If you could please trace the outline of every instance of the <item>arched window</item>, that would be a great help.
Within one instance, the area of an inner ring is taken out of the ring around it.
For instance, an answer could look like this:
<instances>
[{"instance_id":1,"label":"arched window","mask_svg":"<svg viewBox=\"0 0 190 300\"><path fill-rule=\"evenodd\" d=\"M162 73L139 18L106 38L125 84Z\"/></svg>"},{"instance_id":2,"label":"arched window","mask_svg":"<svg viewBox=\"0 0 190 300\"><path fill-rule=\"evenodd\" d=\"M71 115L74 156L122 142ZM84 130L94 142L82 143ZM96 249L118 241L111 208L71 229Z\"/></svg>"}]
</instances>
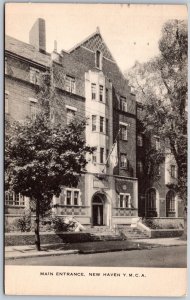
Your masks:
<instances>
[{"instance_id":1,"label":"arched window","mask_svg":"<svg viewBox=\"0 0 190 300\"><path fill-rule=\"evenodd\" d=\"M95 64L97 68L102 69L102 56L100 51L98 50L96 51L95 60Z\"/></svg>"},{"instance_id":2,"label":"arched window","mask_svg":"<svg viewBox=\"0 0 190 300\"><path fill-rule=\"evenodd\" d=\"M168 192L166 196L166 217L175 217L176 212L175 211L175 192L172 190L168 191Z\"/></svg>"},{"instance_id":3,"label":"arched window","mask_svg":"<svg viewBox=\"0 0 190 300\"><path fill-rule=\"evenodd\" d=\"M147 191L146 198L146 215L149 217L155 217L157 216L156 205L156 190L155 188L151 188Z\"/></svg>"}]
</instances>

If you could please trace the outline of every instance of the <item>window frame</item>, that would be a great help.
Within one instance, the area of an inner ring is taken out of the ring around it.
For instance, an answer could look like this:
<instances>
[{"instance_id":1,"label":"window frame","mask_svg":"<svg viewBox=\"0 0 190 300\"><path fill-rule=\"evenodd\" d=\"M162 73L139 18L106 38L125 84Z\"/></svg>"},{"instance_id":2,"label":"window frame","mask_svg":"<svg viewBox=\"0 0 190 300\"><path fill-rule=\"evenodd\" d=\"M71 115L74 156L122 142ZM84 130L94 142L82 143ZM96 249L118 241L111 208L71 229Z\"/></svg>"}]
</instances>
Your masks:
<instances>
[{"instance_id":1,"label":"window frame","mask_svg":"<svg viewBox=\"0 0 190 300\"><path fill-rule=\"evenodd\" d=\"M99 130L101 130L98 132L103 133L104 133L104 117L100 116L99 120L100 122L100 126Z\"/></svg>"},{"instance_id":2,"label":"window frame","mask_svg":"<svg viewBox=\"0 0 190 300\"><path fill-rule=\"evenodd\" d=\"M127 209L131 209L131 195L128 193L119 193L119 208ZM128 198L126 202L126 197L128 197ZM121 198L122 195L122 200ZM126 204L127 201L127 205ZM121 204L122 202L122 206Z\"/></svg>"},{"instance_id":3,"label":"window frame","mask_svg":"<svg viewBox=\"0 0 190 300\"><path fill-rule=\"evenodd\" d=\"M99 100L102 104L104 101L104 86L103 85L99 85Z\"/></svg>"},{"instance_id":4,"label":"window frame","mask_svg":"<svg viewBox=\"0 0 190 300\"><path fill-rule=\"evenodd\" d=\"M30 74L30 83L37 85L39 85L40 81L39 78L40 80L40 70L36 68L30 66L30 72L29 70Z\"/></svg>"},{"instance_id":5,"label":"window frame","mask_svg":"<svg viewBox=\"0 0 190 300\"><path fill-rule=\"evenodd\" d=\"M127 154L125 153L120 153L120 168L125 169L127 169L128 165ZM127 161L123 161L122 158L123 156L126 160ZM122 164L123 163L125 164Z\"/></svg>"},{"instance_id":6,"label":"window frame","mask_svg":"<svg viewBox=\"0 0 190 300\"><path fill-rule=\"evenodd\" d=\"M109 105L109 90L107 87L105 90L105 101L106 105Z\"/></svg>"},{"instance_id":7,"label":"window frame","mask_svg":"<svg viewBox=\"0 0 190 300\"><path fill-rule=\"evenodd\" d=\"M128 112L128 106L127 103L128 105L126 97L120 96L120 110L124 112Z\"/></svg>"},{"instance_id":8,"label":"window frame","mask_svg":"<svg viewBox=\"0 0 190 300\"><path fill-rule=\"evenodd\" d=\"M66 206L70 207L73 206L81 206L81 193L80 189L74 188L64 188L65 202L64 202ZM70 199L70 204L67 203L67 194L69 191L71 196ZM78 204L75 204L75 192L79 193L78 194Z\"/></svg>"},{"instance_id":9,"label":"window frame","mask_svg":"<svg viewBox=\"0 0 190 300\"><path fill-rule=\"evenodd\" d=\"M13 191L5 191L5 205L9 206L20 207L25 207L25 199L23 195L20 194L22 193L16 193ZM10 204L10 201L10 194L12 194L12 200ZM17 201L16 197L17 198L18 195L18 201ZM6 199L7 197L8 195L8 200Z\"/></svg>"},{"instance_id":10,"label":"window frame","mask_svg":"<svg viewBox=\"0 0 190 300\"><path fill-rule=\"evenodd\" d=\"M106 135L109 136L109 120L110 119L106 118Z\"/></svg>"},{"instance_id":11,"label":"window frame","mask_svg":"<svg viewBox=\"0 0 190 300\"><path fill-rule=\"evenodd\" d=\"M91 123L92 121L91 126L91 128L92 132L96 132L97 130L97 115L92 115Z\"/></svg>"},{"instance_id":12,"label":"window frame","mask_svg":"<svg viewBox=\"0 0 190 300\"><path fill-rule=\"evenodd\" d=\"M120 140L124 141L128 141L128 133L127 124L125 125L124 123L120 123ZM123 133L123 130L125 130L125 133Z\"/></svg>"},{"instance_id":13,"label":"window frame","mask_svg":"<svg viewBox=\"0 0 190 300\"><path fill-rule=\"evenodd\" d=\"M102 70L102 52L101 51L97 49L95 53L95 67L99 69L100 70Z\"/></svg>"},{"instance_id":14,"label":"window frame","mask_svg":"<svg viewBox=\"0 0 190 300\"><path fill-rule=\"evenodd\" d=\"M75 94L76 92L76 81L75 77L74 77L70 75L66 75L65 80L65 90L70 93Z\"/></svg>"},{"instance_id":15,"label":"window frame","mask_svg":"<svg viewBox=\"0 0 190 300\"><path fill-rule=\"evenodd\" d=\"M91 83L91 99L96 101L97 90L96 83Z\"/></svg>"},{"instance_id":16,"label":"window frame","mask_svg":"<svg viewBox=\"0 0 190 300\"><path fill-rule=\"evenodd\" d=\"M35 98L31 98L30 96L29 100L30 104L29 103L30 107L30 118L33 120L35 120L38 112L38 100Z\"/></svg>"},{"instance_id":17,"label":"window frame","mask_svg":"<svg viewBox=\"0 0 190 300\"><path fill-rule=\"evenodd\" d=\"M66 124L69 125L71 121L72 122L73 121L76 115L77 109L77 108L67 105L65 106L66 108ZM68 117L68 113L69 111L72 112L72 116L69 121Z\"/></svg>"},{"instance_id":18,"label":"window frame","mask_svg":"<svg viewBox=\"0 0 190 300\"><path fill-rule=\"evenodd\" d=\"M174 178L175 180L176 176L176 165L173 164L170 166L171 178Z\"/></svg>"},{"instance_id":19,"label":"window frame","mask_svg":"<svg viewBox=\"0 0 190 300\"><path fill-rule=\"evenodd\" d=\"M104 148L102 147L100 147L100 164L104 164Z\"/></svg>"}]
</instances>

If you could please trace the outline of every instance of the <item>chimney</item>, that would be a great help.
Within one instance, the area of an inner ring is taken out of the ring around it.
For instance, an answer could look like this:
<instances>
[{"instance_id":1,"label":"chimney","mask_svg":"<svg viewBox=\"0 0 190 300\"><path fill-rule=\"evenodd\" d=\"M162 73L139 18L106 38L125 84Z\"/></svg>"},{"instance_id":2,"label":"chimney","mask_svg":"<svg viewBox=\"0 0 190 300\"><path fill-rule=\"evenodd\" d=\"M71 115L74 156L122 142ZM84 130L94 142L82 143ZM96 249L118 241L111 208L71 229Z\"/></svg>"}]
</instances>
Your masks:
<instances>
[{"instance_id":1,"label":"chimney","mask_svg":"<svg viewBox=\"0 0 190 300\"><path fill-rule=\"evenodd\" d=\"M32 27L29 33L29 43L34 46L37 50L43 53L47 52L46 51L46 35L45 24L45 20L41 18L38 18Z\"/></svg>"}]
</instances>

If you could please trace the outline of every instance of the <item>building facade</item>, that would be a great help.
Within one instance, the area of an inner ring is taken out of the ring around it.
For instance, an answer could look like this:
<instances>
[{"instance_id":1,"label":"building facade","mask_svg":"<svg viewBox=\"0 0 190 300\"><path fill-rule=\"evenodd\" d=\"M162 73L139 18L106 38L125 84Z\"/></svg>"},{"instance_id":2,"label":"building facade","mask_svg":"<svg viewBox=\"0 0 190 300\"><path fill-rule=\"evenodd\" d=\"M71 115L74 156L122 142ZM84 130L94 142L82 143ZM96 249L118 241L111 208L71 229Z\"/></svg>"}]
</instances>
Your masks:
<instances>
[{"instance_id":1,"label":"building facade","mask_svg":"<svg viewBox=\"0 0 190 300\"><path fill-rule=\"evenodd\" d=\"M169 147L165 141L163 142L158 136L154 136L148 137L143 133L144 129L142 125L143 109L143 105L137 102L137 166L138 188L138 214L140 217L165 218L182 218L184 214L184 206L182 201L171 187L177 183L177 165ZM160 151L164 154L164 158L162 162L156 166L156 180L151 178L151 173L150 176L146 166L146 155L151 148L151 151L157 150L156 151L162 150Z\"/></svg>"},{"instance_id":2,"label":"building facade","mask_svg":"<svg viewBox=\"0 0 190 300\"><path fill-rule=\"evenodd\" d=\"M156 209L158 217L171 216L170 206L174 207L168 199L173 197L172 191L166 190L166 165L170 164L168 157L161 168L162 176L158 186L144 188L143 183L142 163L143 153L143 139L138 125L137 102L126 79L120 70L110 51L106 45L98 28L94 33L68 51L62 51L58 54L55 43L54 51L50 54L46 52L46 44L45 23L44 19L38 19L29 33L29 45L8 36L5 41L5 117L11 120L22 120L29 116L35 118L38 106L37 90L40 74L51 69L53 73L53 78L57 96L62 104L63 108L62 122L66 124L74 118L84 119L88 120L85 133L86 143L97 148L93 155L88 154L86 158L88 162L87 171L81 178L77 188L63 187L62 192L59 198L53 197L53 212L60 217L68 216L75 217L81 224L94 226L99 225L113 226L117 224L130 224L140 216L149 215L148 210ZM25 207L29 206L29 200L22 196L6 191L5 196L5 212L7 220L10 221L21 215ZM175 212L175 217L181 216L181 210L180 201L176 201ZM150 190L150 199L156 198L156 205L152 199L147 202L146 198ZM146 203L152 203L154 207L148 207ZM153 195L155 190L156 196Z\"/></svg>"}]
</instances>

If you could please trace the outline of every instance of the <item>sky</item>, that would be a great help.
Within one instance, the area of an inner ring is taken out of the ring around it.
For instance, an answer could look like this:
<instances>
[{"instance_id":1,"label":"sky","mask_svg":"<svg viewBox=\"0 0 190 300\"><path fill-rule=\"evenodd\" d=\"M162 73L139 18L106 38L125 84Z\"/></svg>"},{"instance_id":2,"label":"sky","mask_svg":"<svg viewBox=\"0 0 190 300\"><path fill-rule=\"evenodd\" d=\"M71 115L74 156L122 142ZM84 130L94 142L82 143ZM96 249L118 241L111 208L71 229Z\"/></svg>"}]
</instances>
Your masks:
<instances>
[{"instance_id":1,"label":"sky","mask_svg":"<svg viewBox=\"0 0 190 300\"><path fill-rule=\"evenodd\" d=\"M126 70L134 65L135 61L144 62L159 54L158 42L161 35L161 30L164 23L170 19L187 19L187 7L184 5L142 5L114 4L61 4L55 3L51 4L39 3L8 3L5 9L5 33L24 42L29 43L29 31L37 18L44 18L46 22L46 50L52 53L54 46L54 40L57 40L57 48L59 53L62 49L68 50L96 31L97 25L104 40L122 71Z\"/></svg>"}]
</instances>

